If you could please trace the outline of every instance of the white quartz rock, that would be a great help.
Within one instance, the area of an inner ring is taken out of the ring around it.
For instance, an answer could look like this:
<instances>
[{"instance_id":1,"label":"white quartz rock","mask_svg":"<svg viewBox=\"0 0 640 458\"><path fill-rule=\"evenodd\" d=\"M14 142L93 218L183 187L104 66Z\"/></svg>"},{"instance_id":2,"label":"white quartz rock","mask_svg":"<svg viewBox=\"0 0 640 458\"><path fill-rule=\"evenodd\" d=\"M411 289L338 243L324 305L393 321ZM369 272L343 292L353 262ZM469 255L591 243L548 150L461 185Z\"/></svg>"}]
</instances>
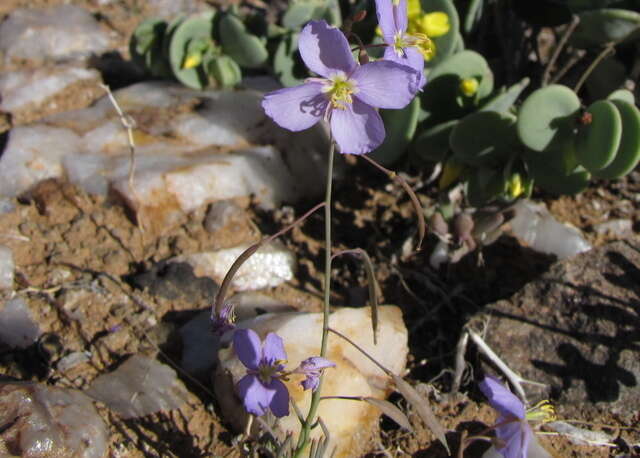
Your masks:
<instances>
[{"instance_id":1,"label":"white quartz rock","mask_svg":"<svg viewBox=\"0 0 640 458\"><path fill-rule=\"evenodd\" d=\"M295 271L295 255L276 240L264 245L245 262L236 273L232 282L232 287L239 291L257 290L274 287L292 279ZM237 247L209 252L204 252L174 257L171 262L185 262L191 265L196 276L208 276L219 282L221 282L231 266L242 252L247 249L250 245L242 245Z\"/></svg>"},{"instance_id":2,"label":"white quartz rock","mask_svg":"<svg viewBox=\"0 0 640 458\"><path fill-rule=\"evenodd\" d=\"M97 84L101 80L101 76L96 70L70 66L57 66L51 67L38 68L31 70L21 70L0 75L0 92L2 96L0 109L11 112L25 108L30 105L37 105L41 103L72 85L83 81L88 82L93 81Z\"/></svg>"},{"instance_id":3,"label":"white quartz rock","mask_svg":"<svg viewBox=\"0 0 640 458\"><path fill-rule=\"evenodd\" d=\"M0 289L6 288L10 288L13 286L14 272L15 266L12 252L10 248L2 245L0 245Z\"/></svg>"},{"instance_id":4,"label":"white quartz rock","mask_svg":"<svg viewBox=\"0 0 640 458\"><path fill-rule=\"evenodd\" d=\"M19 456L33 458L63 457L92 458L102 458L106 452L108 439L108 431L89 398L81 392L76 390L53 387L27 382L0 383L0 422L3 426L0 436L0 456Z\"/></svg>"},{"instance_id":5,"label":"white quartz rock","mask_svg":"<svg viewBox=\"0 0 640 458\"><path fill-rule=\"evenodd\" d=\"M33 321L31 312L23 299L17 297L6 302L0 309L0 341L12 347L19 348L26 348L35 342L42 333L37 324Z\"/></svg>"},{"instance_id":6,"label":"white quartz rock","mask_svg":"<svg viewBox=\"0 0 640 458\"><path fill-rule=\"evenodd\" d=\"M44 8L16 9L10 13L8 17L0 26L0 50L4 55L7 63L14 59L24 59L36 61L49 60L58 60L82 57L103 52L108 49L110 40L108 34L101 29L98 23L89 12L79 7L71 5L61 5L56 7Z\"/></svg>"},{"instance_id":7,"label":"white quartz rock","mask_svg":"<svg viewBox=\"0 0 640 458\"><path fill-rule=\"evenodd\" d=\"M544 203L536 204L528 200L521 200L514 206L515 216L510 223L512 232L522 243L539 252L556 255L560 259L567 259L579 253L590 250L591 246L584 238L577 228L558 222L549 212Z\"/></svg>"},{"instance_id":8,"label":"white quartz rock","mask_svg":"<svg viewBox=\"0 0 640 458\"><path fill-rule=\"evenodd\" d=\"M379 307L378 345L373 344L370 308L343 308L330 316L330 327L346 335L362 347L374 358L396 374L401 374L404 369L408 352L407 341L407 332L400 309L394 306ZM326 371L322 392L323 396L366 396L382 399L388 394L389 380L383 372L351 345L330 333L327 357L338 365ZM281 313L262 315L250 320L239 323L239 327L251 327L263 338L270 332L275 332L283 339L287 356L287 369L293 369L306 358L319 355L322 324L322 313ZM318 413L330 431L332 442L328 450L337 447L337 457L359 456L363 445L376 425L380 412L368 404L361 402L338 400L321 401ZM246 373L246 369L238 359L232 347L219 351L220 364L216 373L215 388L225 419L241 430L247 416L238 399L230 394L234 389L230 382L237 383ZM308 409L311 395L309 391L303 391L300 385L303 376L292 375L286 385L294 402L306 413ZM298 420L292 412L288 417L280 418L276 428L283 438L284 431L294 431L294 438L301 427ZM320 429L316 428L312 433L313 437L319 437Z\"/></svg>"},{"instance_id":9,"label":"white quartz rock","mask_svg":"<svg viewBox=\"0 0 640 458\"><path fill-rule=\"evenodd\" d=\"M178 408L186 401L188 393L182 382L178 379L175 371L168 366L157 361L138 355L134 355L112 372L99 376L91 384L87 391L90 396L102 402L125 419L146 416L161 410L170 410Z\"/></svg>"},{"instance_id":10,"label":"white quartz rock","mask_svg":"<svg viewBox=\"0 0 640 458\"><path fill-rule=\"evenodd\" d=\"M61 161L66 154L76 152L80 147L80 138L69 129L40 125L14 127L9 134L9 139L0 159L0 195L11 197L17 196L38 182L48 178L61 176L63 172Z\"/></svg>"}]
</instances>

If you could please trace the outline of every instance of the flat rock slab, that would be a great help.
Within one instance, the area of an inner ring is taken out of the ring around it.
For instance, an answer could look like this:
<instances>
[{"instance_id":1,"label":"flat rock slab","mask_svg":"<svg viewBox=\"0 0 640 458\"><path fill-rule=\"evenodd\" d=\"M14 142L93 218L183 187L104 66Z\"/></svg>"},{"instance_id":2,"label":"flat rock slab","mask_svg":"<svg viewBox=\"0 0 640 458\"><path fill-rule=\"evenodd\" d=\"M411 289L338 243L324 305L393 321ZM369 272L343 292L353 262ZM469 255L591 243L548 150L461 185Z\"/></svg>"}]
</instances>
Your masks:
<instances>
[{"instance_id":1,"label":"flat rock slab","mask_svg":"<svg viewBox=\"0 0 640 458\"><path fill-rule=\"evenodd\" d=\"M514 370L527 379L547 384L545 389L526 384L525 388L533 401L547 397L554 401L561 416L565 418L593 418L605 413L617 416L625 422L632 422L640 410L640 272L640 240L632 239L613 243L556 263L542 277L528 284L511 298L491 304L472 319L473 328L480 329L483 323L488 323L485 340L494 351Z\"/></svg>"}]
</instances>

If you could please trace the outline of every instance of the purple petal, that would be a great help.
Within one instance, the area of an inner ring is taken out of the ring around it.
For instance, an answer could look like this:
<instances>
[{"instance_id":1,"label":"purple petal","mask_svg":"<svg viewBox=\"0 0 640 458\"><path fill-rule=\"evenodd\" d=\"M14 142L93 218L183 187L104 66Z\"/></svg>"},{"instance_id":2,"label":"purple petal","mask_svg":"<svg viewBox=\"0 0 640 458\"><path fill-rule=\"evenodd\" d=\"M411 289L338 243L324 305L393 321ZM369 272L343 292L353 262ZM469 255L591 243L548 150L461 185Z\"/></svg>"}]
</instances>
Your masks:
<instances>
[{"instance_id":1,"label":"purple petal","mask_svg":"<svg viewBox=\"0 0 640 458\"><path fill-rule=\"evenodd\" d=\"M394 6L394 14L396 26L398 30L404 32L407 30L408 22L408 7L407 0L400 0L397 6Z\"/></svg>"},{"instance_id":2,"label":"purple petal","mask_svg":"<svg viewBox=\"0 0 640 458\"><path fill-rule=\"evenodd\" d=\"M329 360L325 358L317 356L319 357L311 357L306 359L300 363L299 368L300 372L316 371L324 369L330 367L334 367L337 365Z\"/></svg>"},{"instance_id":3,"label":"purple petal","mask_svg":"<svg viewBox=\"0 0 640 458\"><path fill-rule=\"evenodd\" d=\"M376 110L357 99L359 98L353 98L353 104L344 109L333 109L331 115L331 131L335 140L343 154L364 154L369 152L378 147L384 139L385 135L385 130L383 122L380 116Z\"/></svg>"},{"instance_id":4,"label":"purple petal","mask_svg":"<svg viewBox=\"0 0 640 458\"><path fill-rule=\"evenodd\" d=\"M262 358L262 348L260 339L257 333L250 329L237 329L233 335L233 343L236 354L241 362L248 368L256 371Z\"/></svg>"},{"instance_id":5,"label":"purple petal","mask_svg":"<svg viewBox=\"0 0 640 458\"><path fill-rule=\"evenodd\" d=\"M348 42L343 33L338 29L329 25L324 21L311 21L304 28L301 33L298 41L298 45L301 56L306 65L309 69L317 74L325 77L329 77L339 72L350 74L352 70L356 67L356 63L351 52Z\"/></svg>"},{"instance_id":6,"label":"purple petal","mask_svg":"<svg viewBox=\"0 0 640 458\"><path fill-rule=\"evenodd\" d=\"M393 44L393 38L399 30L396 25L395 16L393 8L392 0L376 0L376 12L379 25L385 40L389 44Z\"/></svg>"},{"instance_id":7,"label":"purple petal","mask_svg":"<svg viewBox=\"0 0 640 458\"><path fill-rule=\"evenodd\" d=\"M486 376L479 386L481 390L488 399L491 406L495 409L502 415L506 417L514 417L522 420L525 418L526 412L523 402L494 377L490 376Z\"/></svg>"},{"instance_id":8,"label":"purple petal","mask_svg":"<svg viewBox=\"0 0 640 458\"><path fill-rule=\"evenodd\" d=\"M420 75L416 70L388 61L382 60L363 65L357 68L351 78L356 81L358 90L356 97L366 104L380 108L400 109L406 106L414 97L419 88Z\"/></svg>"},{"instance_id":9,"label":"purple petal","mask_svg":"<svg viewBox=\"0 0 640 458\"><path fill-rule=\"evenodd\" d=\"M287 356L284 348L283 341L281 337L274 333L268 333L264 341L262 352L264 358L271 366L276 361L281 360L283 361L287 359Z\"/></svg>"},{"instance_id":10,"label":"purple petal","mask_svg":"<svg viewBox=\"0 0 640 458\"><path fill-rule=\"evenodd\" d=\"M319 384L319 374L309 374L304 380L300 382L302 387L303 387L303 390L310 390L314 391L318 388Z\"/></svg>"},{"instance_id":11,"label":"purple petal","mask_svg":"<svg viewBox=\"0 0 640 458\"><path fill-rule=\"evenodd\" d=\"M402 55L398 55L392 47L386 47L384 55L384 59L403 65L407 66L419 72L420 76L420 80L418 84L419 90L426 84L426 79L424 75L424 58L417 48L413 46L410 47L404 48L404 51Z\"/></svg>"},{"instance_id":12,"label":"purple petal","mask_svg":"<svg viewBox=\"0 0 640 458\"><path fill-rule=\"evenodd\" d=\"M496 436L505 444L504 447L496 447L500 451L505 458L527 458L527 452L529 443L533 434L531 429L526 420L514 421L504 424L496 429ZM507 422L508 419L501 419ZM498 419L498 423L502 422Z\"/></svg>"},{"instance_id":13,"label":"purple petal","mask_svg":"<svg viewBox=\"0 0 640 458\"><path fill-rule=\"evenodd\" d=\"M304 130L312 126L320 120L325 114L328 102L326 96L321 92L323 85L317 82L309 82L296 87L286 88L271 92L265 95L262 102L262 106L266 114L282 127L292 131L297 131Z\"/></svg>"},{"instance_id":14,"label":"purple petal","mask_svg":"<svg viewBox=\"0 0 640 458\"><path fill-rule=\"evenodd\" d=\"M259 416L264 415L265 411L271 404L276 394L276 390L270 387L266 387L259 381L258 377L252 374L248 374L241 379L237 385L237 390L240 397L243 401L245 409L251 414Z\"/></svg>"},{"instance_id":15,"label":"purple petal","mask_svg":"<svg viewBox=\"0 0 640 458\"><path fill-rule=\"evenodd\" d=\"M283 417L289 415L289 394L287 389L285 385L278 379L273 378L269 385L269 389L273 390L274 394L269 405L273 414L277 417Z\"/></svg>"}]
</instances>

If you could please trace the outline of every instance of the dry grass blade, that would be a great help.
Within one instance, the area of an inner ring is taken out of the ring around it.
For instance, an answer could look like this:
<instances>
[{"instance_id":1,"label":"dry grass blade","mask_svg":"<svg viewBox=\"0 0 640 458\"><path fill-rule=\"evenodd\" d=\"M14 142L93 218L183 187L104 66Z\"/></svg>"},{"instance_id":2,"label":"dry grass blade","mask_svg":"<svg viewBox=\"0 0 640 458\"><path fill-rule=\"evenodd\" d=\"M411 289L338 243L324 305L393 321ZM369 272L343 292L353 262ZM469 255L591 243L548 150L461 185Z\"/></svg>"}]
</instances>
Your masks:
<instances>
[{"instance_id":1,"label":"dry grass blade","mask_svg":"<svg viewBox=\"0 0 640 458\"><path fill-rule=\"evenodd\" d=\"M283 458L289 456L291 456L292 442L292 435L290 432L286 437L284 441L278 448L276 452L276 458Z\"/></svg>"},{"instance_id":2,"label":"dry grass blade","mask_svg":"<svg viewBox=\"0 0 640 458\"><path fill-rule=\"evenodd\" d=\"M397 407L393 404L387 401L369 397L363 397L362 400L367 402L372 405L378 408L387 416L396 422L399 426L413 433L413 429L408 419L404 413Z\"/></svg>"},{"instance_id":3,"label":"dry grass blade","mask_svg":"<svg viewBox=\"0 0 640 458\"><path fill-rule=\"evenodd\" d=\"M394 374L390 374L395 384L397 389L413 407L429 429L433 432L436 437L443 445L449 454L451 453L447 442L444 429L436 417L429 405L428 400L424 398L410 385L400 377Z\"/></svg>"}]
</instances>

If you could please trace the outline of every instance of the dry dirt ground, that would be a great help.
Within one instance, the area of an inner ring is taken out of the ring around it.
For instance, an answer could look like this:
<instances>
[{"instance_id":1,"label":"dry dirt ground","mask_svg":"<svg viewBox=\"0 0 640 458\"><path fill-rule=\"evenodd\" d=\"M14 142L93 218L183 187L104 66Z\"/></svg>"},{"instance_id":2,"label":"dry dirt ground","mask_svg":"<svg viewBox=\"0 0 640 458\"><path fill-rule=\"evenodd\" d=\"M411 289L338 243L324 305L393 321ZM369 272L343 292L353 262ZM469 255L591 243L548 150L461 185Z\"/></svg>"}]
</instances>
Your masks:
<instances>
[{"instance_id":1,"label":"dry dirt ground","mask_svg":"<svg viewBox=\"0 0 640 458\"><path fill-rule=\"evenodd\" d=\"M227 227L212 235L202 228L206 208L200 208L162 236L154 237L141 231L118 202L87 195L64 182L48 181L20 200L15 212L0 217L0 242L12 248L16 262L16 291L38 314L38 323L45 333L39 344L20 352L0 348L0 372L22 379L36 380L63 387L85 388L97 375L113 368L131 354L141 353L155 356L177 368L181 342L175 331L199 310L207 307L213 298L193 280L172 299L133 288L129 277L173 256L202 250L229 247L273 232L316 203L306 202L271 213L258 211L248 202L240 202L252 217L240 229ZM361 161L347 165L350 182L337 183L334 224L337 249L363 247L373 257L385 302L402 306L410 333L411 359L407 378L415 384L431 382L442 391L449 388L455 343L463 323L483 305L508 296L548 267L553 260L521 246L512 238L504 237L483 252L484 266L480 268L475 254L438 273L428 268L429 243L421 253L401 260L402 244L416 232L412 206L403 191ZM180 409L133 420L122 420L100 405L100 411L111 432L110 457L162 456L240 456L234 437L219 416L208 380L195 380L179 372L190 392L189 402ZM583 229L591 243L604 244L611 236L596 234L593 226L609 218L630 218L637 229L639 220L638 203L640 176L637 172L625 180L613 184L597 183L580 196L552 199L544 197L557 218ZM303 310L319 307L322 225L321 216L315 216L283 239L297 255L300 267L296 281L272 291L273 295ZM409 410L417 433L410 434L397 430L390 421L382 419L380 433L370 441L371 456L395 456L438 457L447 455ZM447 429L477 433L495 421L495 414L483 401L472 379L462 387L469 395L436 404L436 413ZM133 0L112 1L85 0L72 2L98 14L104 26L116 31L125 60L127 37L145 14L145 2ZM334 267L334 305L361 306L366 296L366 274L355 260L340 259ZM547 437L542 438L557 457L614 457L609 448L578 447L561 438ZM89 351L91 360L65 373L56 370L56 360L73 351ZM3 0L0 5L0 18L17 7L60 4L61 0ZM80 90L51 110L79 108L92 100ZM418 176L410 180L425 206L433 205L434 195ZM622 427L614 418L602 418L597 422L612 430ZM486 445L478 443L469 448L465 456L479 456ZM456 451L460 434L450 433L449 440ZM30 118L35 119L46 113L36 112Z\"/></svg>"}]
</instances>

